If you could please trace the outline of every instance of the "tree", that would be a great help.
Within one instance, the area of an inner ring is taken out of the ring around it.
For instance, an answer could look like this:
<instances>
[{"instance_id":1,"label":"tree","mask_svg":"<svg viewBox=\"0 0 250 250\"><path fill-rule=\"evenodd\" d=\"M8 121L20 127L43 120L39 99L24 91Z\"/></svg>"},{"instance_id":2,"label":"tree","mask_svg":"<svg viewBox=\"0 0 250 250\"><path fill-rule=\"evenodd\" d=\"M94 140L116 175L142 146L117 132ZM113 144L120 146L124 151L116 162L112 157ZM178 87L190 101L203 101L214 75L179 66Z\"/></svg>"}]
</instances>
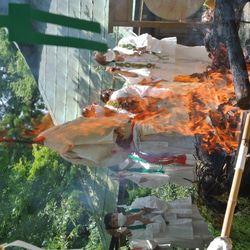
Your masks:
<instances>
[{"instance_id":1,"label":"tree","mask_svg":"<svg viewBox=\"0 0 250 250\"><path fill-rule=\"evenodd\" d=\"M14 142L0 144L0 186L1 190L0 199L0 238L8 242L18 239L26 241L38 246L52 248L81 248L87 244L89 234L86 225L88 221L88 215L83 201L86 194L82 185L82 179L84 175L84 171L63 160L56 152L36 145L16 143L18 139L32 140L37 134L54 124L49 117L44 114L45 106L34 79L23 57L14 44L8 41L6 30L0 28L0 137L11 138Z\"/></svg>"},{"instance_id":2,"label":"tree","mask_svg":"<svg viewBox=\"0 0 250 250\"><path fill-rule=\"evenodd\" d=\"M2 191L0 201L1 210L0 215L0 221L1 225L0 234L0 238L10 242L18 239L27 241L35 245L51 248L80 248L87 244L89 234L86 226L89 218L83 202L85 194L82 184L82 180L85 171L63 160L56 152L44 147L39 147L33 144L33 159L29 160L24 156L20 158L19 162L8 168L8 160L5 166L1 164L0 171L4 176L1 175L0 180Z\"/></svg>"},{"instance_id":3,"label":"tree","mask_svg":"<svg viewBox=\"0 0 250 250\"><path fill-rule=\"evenodd\" d=\"M21 138L28 135L28 138L34 138L35 135L27 132L33 130L35 126L43 122L45 115L45 106L34 79L22 55L14 44L8 41L8 35L5 29L1 28L0 31L0 136L15 139ZM8 145L9 158L16 162L24 153L28 159L31 154L31 148L21 144L14 145L9 143ZM2 150L8 146L5 144L0 146Z\"/></svg>"},{"instance_id":4,"label":"tree","mask_svg":"<svg viewBox=\"0 0 250 250\"><path fill-rule=\"evenodd\" d=\"M22 55L13 43L8 42L6 30L2 28L0 31L0 93L0 120L1 118L0 127L1 131L8 130L7 136L14 138L17 138L23 129L33 129L32 121L35 119L40 120L43 114L42 111L45 107L35 81Z\"/></svg>"}]
</instances>

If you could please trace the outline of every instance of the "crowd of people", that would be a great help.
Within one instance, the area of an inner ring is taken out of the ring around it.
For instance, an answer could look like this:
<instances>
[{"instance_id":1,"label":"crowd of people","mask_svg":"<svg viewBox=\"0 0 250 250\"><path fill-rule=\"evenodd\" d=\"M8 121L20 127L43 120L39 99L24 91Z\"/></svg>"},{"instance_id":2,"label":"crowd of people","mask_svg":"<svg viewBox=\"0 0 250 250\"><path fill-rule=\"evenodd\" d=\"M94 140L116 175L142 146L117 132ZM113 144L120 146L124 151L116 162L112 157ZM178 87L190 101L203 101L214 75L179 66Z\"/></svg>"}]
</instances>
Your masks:
<instances>
[{"instance_id":1,"label":"crowd of people","mask_svg":"<svg viewBox=\"0 0 250 250\"><path fill-rule=\"evenodd\" d=\"M192 186L196 161L194 157L195 149L195 142L193 133L189 126L188 96L187 91L199 87L199 83L173 82L175 75L186 75L205 71L211 60L204 46L187 47L177 44L176 38L167 38L159 40L148 34L121 39L115 49L108 49L107 53L94 52L94 57L97 62L106 66L106 70L113 74L117 73L124 77L127 83L124 87L118 90L110 89L103 90L100 94L100 98L105 105L92 104L82 109L82 116L72 121L52 127L39 135L38 140L46 146L59 152L63 158L75 164L80 164L93 167L110 167L115 178L131 180L140 186L146 188L152 188L171 182L188 187ZM132 246L144 249L167 249L173 246L194 248L201 247L211 241L212 237L196 206L192 204L191 198L180 199L168 204L155 197L150 196L136 200L130 205L130 213L126 215L114 213L105 217L106 229L113 235L126 234ZM185 133L180 129L180 125L187 127ZM112 62L116 62L116 67L107 66Z\"/></svg>"}]
</instances>

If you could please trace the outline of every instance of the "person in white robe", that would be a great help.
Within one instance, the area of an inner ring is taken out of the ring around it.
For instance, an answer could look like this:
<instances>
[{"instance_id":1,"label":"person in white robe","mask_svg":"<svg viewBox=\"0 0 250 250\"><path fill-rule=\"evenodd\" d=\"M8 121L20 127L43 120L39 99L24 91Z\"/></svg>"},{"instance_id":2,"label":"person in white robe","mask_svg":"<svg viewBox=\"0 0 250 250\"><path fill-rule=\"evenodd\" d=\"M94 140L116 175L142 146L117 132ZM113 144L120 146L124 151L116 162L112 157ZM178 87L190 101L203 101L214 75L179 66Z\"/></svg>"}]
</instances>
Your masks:
<instances>
[{"instance_id":1,"label":"person in white robe","mask_svg":"<svg viewBox=\"0 0 250 250\"><path fill-rule=\"evenodd\" d=\"M143 188L153 189L156 188L161 185L165 185L165 184L169 183L170 178L168 175L160 173L145 173L139 172L133 173L125 171L120 171L114 175L110 175L115 177L114 180L119 180L117 181L123 182L127 180L129 180L133 182L139 186Z\"/></svg>"},{"instance_id":2,"label":"person in white robe","mask_svg":"<svg viewBox=\"0 0 250 250\"><path fill-rule=\"evenodd\" d=\"M149 113L149 117L142 117L142 119L137 119L132 123L131 130L131 135L133 135L133 142L131 146L136 154L140 157L147 160L150 163L163 164L163 165L172 163L175 164L186 164L186 159L187 155L194 155L195 151L194 144L194 137L190 134L193 134L187 128L189 135L188 136L178 133L178 127L174 127L174 123L178 124L177 122L182 116L184 120L180 120L179 123L185 124L188 120L188 116L181 107L176 111L172 107L172 116L169 118L169 111L154 114ZM91 110L94 117L100 119L105 116L106 109L110 109L117 112L112 114L124 115L120 117L128 116L130 118L135 118L138 117L125 110L112 108L111 106L105 106L105 110L100 106L95 104ZM176 97L174 102L180 103ZM181 112L177 111L181 109ZM127 133L129 133L127 127ZM192 175L188 175L189 178ZM114 164L110 166L116 165Z\"/></svg>"},{"instance_id":3,"label":"person in white robe","mask_svg":"<svg viewBox=\"0 0 250 250\"><path fill-rule=\"evenodd\" d=\"M186 107L188 92L189 91L200 85L200 83L196 82L190 82L188 83L180 82L177 84L173 82L167 82L164 80L160 80L158 79L152 82L155 86L141 85L137 84L124 86L123 88L117 90L111 89L105 89L101 91L100 96L101 99L105 104L110 106L114 105L115 106L119 105L126 110L132 113L136 114L148 111L167 110L171 110L173 116L175 116L175 106L178 106L178 112L181 105L182 107L182 113L186 115L188 111Z\"/></svg>"},{"instance_id":4,"label":"person in white robe","mask_svg":"<svg viewBox=\"0 0 250 250\"><path fill-rule=\"evenodd\" d=\"M189 187L193 187L192 182L196 181L195 180L195 171L196 161L194 156L186 154L186 159L181 162L182 163L174 162L164 165L149 163L145 160L138 157L134 154L135 155L130 155L128 159L121 163L116 166L110 167L111 170L117 172L116 177L119 180L127 179L135 183L141 187L153 189L160 185L164 185L170 182L179 185Z\"/></svg>"},{"instance_id":5,"label":"person in white robe","mask_svg":"<svg viewBox=\"0 0 250 250\"><path fill-rule=\"evenodd\" d=\"M133 125L134 146L137 151L149 154L163 154L167 152L175 154L194 154L195 150L194 146L195 140L189 125L190 123L189 112L188 108L189 98L188 91L192 90L199 86L199 83L184 83L180 82L177 86L174 82L160 82L162 87L157 87L137 85L127 86L121 89L114 91L104 90L101 94L101 99L109 105L116 102L114 101L123 102L126 110L132 113L137 114L147 111L155 111L160 110L164 111L138 121ZM158 142L152 148L148 142L148 140ZM139 98L143 103L136 102L133 98ZM128 98L128 103L125 102L126 98ZM168 148L166 151L166 144L168 144ZM133 105L133 101L135 101L135 105Z\"/></svg>"},{"instance_id":6,"label":"person in white robe","mask_svg":"<svg viewBox=\"0 0 250 250\"><path fill-rule=\"evenodd\" d=\"M135 85L131 86L127 86L122 88L118 90L108 89L103 90L100 95L101 99L106 105L113 106L119 106L124 109L134 114L138 114L147 111L155 111L165 109L167 109L168 98L169 94L168 93L168 89L164 88L160 88L149 86L143 85Z\"/></svg>"},{"instance_id":7,"label":"person in white robe","mask_svg":"<svg viewBox=\"0 0 250 250\"><path fill-rule=\"evenodd\" d=\"M187 128L189 135L183 135L178 132L178 127L174 126L174 123L178 124L177 122L180 116L185 120L180 120L179 123L185 124L188 119L188 115L181 108L176 108L181 110L177 115L172 107L172 115L173 116L169 117L169 111L165 111L160 113L149 113L148 117L144 117L144 114L142 114L142 118L135 116L131 115L131 113L126 111L121 114L130 116L128 117L134 117L133 122L131 128L131 134L133 137L133 141L131 146L136 154L140 157L147 160L150 163L162 164L177 163L186 164L182 162L185 157L186 160L186 156L183 154L189 154L193 155L195 152L194 142L194 138L191 132ZM106 115L102 112L92 110L96 117L97 112L98 112L98 118L102 119L101 118L101 113L104 117ZM104 106L107 108L113 108L108 106ZM176 97L175 101L179 103ZM120 108L118 112L122 112ZM184 116L180 113L184 112ZM98 110L101 108L98 106ZM99 105L94 105L95 107ZM116 109L111 109L114 111Z\"/></svg>"},{"instance_id":8,"label":"person in white robe","mask_svg":"<svg viewBox=\"0 0 250 250\"><path fill-rule=\"evenodd\" d=\"M114 110L107 115L107 109L95 104L90 113L95 117L81 117L66 123L55 126L43 132L39 136L43 141L45 146L50 148L59 152L63 158L75 164L79 164L96 167L107 167L116 165L122 162L133 152L150 163L167 164L174 162L185 154L194 154L194 139L192 136L180 135L176 126L172 134L172 127L168 128L169 122L168 115L169 111L159 112L151 112L144 114L134 116L127 112L122 112ZM174 117L169 121L173 123L179 114L173 112Z\"/></svg>"},{"instance_id":9,"label":"person in white robe","mask_svg":"<svg viewBox=\"0 0 250 250\"><path fill-rule=\"evenodd\" d=\"M113 50L109 49L107 53L94 52L94 56L97 62L104 65L112 61L116 62L116 67L121 71L131 73L126 75L126 73L119 72L128 81L132 84L140 81L144 78L149 79L153 76L170 81L174 81L174 76L179 75L189 75L193 73L199 73L204 72L211 61L204 46L200 46L190 47L177 44L177 39L174 37L166 38L159 40L146 33L139 36L132 36L121 39ZM115 73L108 69L107 71L111 73ZM134 77L134 79L128 78L130 76Z\"/></svg>"},{"instance_id":10,"label":"person in white robe","mask_svg":"<svg viewBox=\"0 0 250 250\"><path fill-rule=\"evenodd\" d=\"M208 229L206 224L200 215L196 205L192 205L191 197L180 199L167 203L153 196L148 196L135 200L129 207L129 211L124 215L121 213L107 214L104 220L106 228L116 229L120 227L125 227L130 230L131 234L127 236L131 242L139 240L144 240L150 247L150 249L154 249L160 244L171 244L171 246L179 247L194 248L202 247L213 239L211 234Z\"/></svg>"},{"instance_id":11,"label":"person in white robe","mask_svg":"<svg viewBox=\"0 0 250 250\"><path fill-rule=\"evenodd\" d=\"M43 141L44 146L57 151L61 154L62 157L74 164L81 164L86 166L99 167L106 167L118 164L126 159L130 155L131 151L125 149L126 147L131 148L131 120L129 116L121 114L116 116L111 117L91 118L81 117L63 124L55 126L41 133L38 138ZM124 148L118 145L119 139L128 141L128 145Z\"/></svg>"},{"instance_id":12,"label":"person in white robe","mask_svg":"<svg viewBox=\"0 0 250 250\"><path fill-rule=\"evenodd\" d=\"M113 92L112 93L109 99L113 101L119 98L124 97L137 97L144 98L148 96L161 99L166 99L168 98L170 94L169 92L169 88L165 88L149 86L145 85L134 85L132 86L126 86L120 89Z\"/></svg>"},{"instance_id":13,"label":"person in white robe","mask_svg":"<svg viewBox=\"0 0 250 250\"><path fill-rule=\"evenodd\" d=\"M133 140L141 140L132 134L132 130L130 117L124 114L123 119L121 116L117 117L112 117L90 118L81 117L67 123L55 126L41 133L38 137L39 140L43 142L43 145L51 149L58 151L64 159L74 164L78 164L95 167L108 167L117 165L127 159L130 154L136 151L138 155L139 153L141 158L146 158L147 161L153 163L169 164L183 158L183 154L188 147L184 148L179 148L177 153L168 153L171 148L172 152L174 147L170 147L168 141L158 141L157 134L152 134L150 139L143 143L145 148L151 148L150 152L138 151L134 146ZM189 146L192 148L193 144Z\"/></svg>"},{"instance_id":14,"label":"person in white robe","mask_svg":"<svg viewBox=\"0 0 250 250\"><path fill-rule=\"evenodd\" d=\"M157 111L161 110L162 112L137 121L133 127L134 146L137 151L149 154L163 154L167 152L174 154L195 154L195 140L193 136L193 133L190 128L190 120L188 107L189 99L188 91L193 90L197 87L199 87L199 83L180 83L177 85L173 82L160 82L162 87L157 87L137 85L127 86L115 91L111 90L104 90L101 94L101 98L106 104L115 106L117 101L121 104L122 108L132 113L137 114L143 113L146 111ZM157 141L153 148L147 141ZM166 151L166 144L168 144L168 148ZM139 101L135 99L139 97Z\"/></svg>"}]
</instances>

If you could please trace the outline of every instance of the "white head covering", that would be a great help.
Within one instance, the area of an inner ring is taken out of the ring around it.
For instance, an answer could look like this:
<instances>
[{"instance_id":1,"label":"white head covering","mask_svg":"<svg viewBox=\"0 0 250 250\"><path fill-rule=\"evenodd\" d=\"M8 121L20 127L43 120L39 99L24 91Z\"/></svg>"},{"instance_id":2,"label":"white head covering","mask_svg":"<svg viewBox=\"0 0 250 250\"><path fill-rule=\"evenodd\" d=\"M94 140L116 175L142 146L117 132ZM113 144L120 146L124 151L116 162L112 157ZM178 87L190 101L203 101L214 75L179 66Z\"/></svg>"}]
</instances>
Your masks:
<instances>
[{"instance_id":1,"label":"white head covering","mask_svg":"<svg viewBox=\"0 0 250 250\"><path fill-rule=\"evenodd\" d=\"M122 214L124 213L119 213L118 216L118 226L121 227L126 223L127 219L125 215Z\"/></svg>"},{"instance_id":2,"label":"white head covering","mask_svg":"<svg viewBox=\"0 0 250 250\"><path fill-rule=\"evenodd\" d=\"M106 61L109 62L113 61L115 59L116 55L114 51L110 49L109 48L106 54Z\"/></svg>"}]
</instances>

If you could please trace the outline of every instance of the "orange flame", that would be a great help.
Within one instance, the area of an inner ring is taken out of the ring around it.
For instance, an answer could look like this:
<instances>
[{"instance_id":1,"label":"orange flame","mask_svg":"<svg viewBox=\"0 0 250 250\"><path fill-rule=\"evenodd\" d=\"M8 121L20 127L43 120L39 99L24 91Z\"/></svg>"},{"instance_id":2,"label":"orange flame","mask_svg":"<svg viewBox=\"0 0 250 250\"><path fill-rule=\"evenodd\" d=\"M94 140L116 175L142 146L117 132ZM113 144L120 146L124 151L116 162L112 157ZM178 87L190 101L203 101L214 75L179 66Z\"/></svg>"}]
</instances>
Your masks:
<instances>
[{"instance_id":1,"label":"orange flame","mask_svg":"<svg viewBox=\"0 0 250 250\"><path fill-rule=\"evenodd\" d=\"M166 102L162 105L159 105L158 110L153 111L149 101L149 106L143 105L143 112L140 111L141 115L136 116L135 120L146 120L148 128L153 127L154 131L160 133L189 135L201 137L204 142L203 148L209 153L218 149L222 149L229 153L237 149L239 137L241 130L241 122L244 111L237 107L236 105L233 81L231 73L229 70L225 73L226 69L212 70L202 74L195 74L188 76L177 76L174 83L167 83L165 87L167 89L158 98ZM101 119L97 119L95 123L85 123L80 127L77 126L65 127L65 131L69 134L76 130L79 136L86 136L92 133L103 135L110 126L114 126L118 132L120 126L120 133L123 133L125 124L121 122L121 117L106 119L104 123ZM50 121L37 125L31 133L37 135L46 129L52 126L52 122L50 117ZM162 119L155 119L156 116ZM250 65L247 65L249 71ZM62 140L61 136L58 140ZM26 130L25 134L28 134Z\"/></svg>"},{"instance_id":2,"label":"orange flame","mask_svg":"<svg viewBox=\"0 0 250 250\"><path fill-rule=\"evenodd\" d=\"M186 136L190 135L200 136L205 143L204 146L209 153L219 148L224 150L229 153L237 149L239 137L241 130L241 122L244 111L237 107L236 103L232 76L230 71L225 73L222 69L218 70L211 70L202 74L195 74L188 76L179 76L175 78L175 82L166 84L167 91L159 98L167 100L166 110L158 115L159 119L155 119L155 115L148 118L144 124L150 129L150 126L155 132L171 134L181 134Z\"/></svg>"},{"instance_id":3,"label":"orange flame","mask_svg":"<svg viewBox=\"0 0 250 250\"><path fill-rule=\"evenodd\" d=\"M48 115L43 115L41 121L38 120L33 118L31 121L33 126L33 128L32 130L28 130L24 127L23 126L23 131L20 135L21 137L26 138L34 138L40 134L42 132L49 128L54 126L52 119L50 115L51 114L46 114Z\"/></svg>"},{"instance_id":4,"label":"orange flame","mask_svg":"<svg viewBox=\"0 0 250 250\"><path fill-rule=\"evenodd\" d=\"M229 70L227 74L222 74L220 69L216 71L210 71L202 84L195 89L189 91L189 98L188 107L190 120L188 126L193 134L201 136L205 143L204 147L206 147L208 152L221 148L228 152L230 152L237 149L239 137L241 130L240 126L243 113L243 111L236 106L234 88L232 76Z\"/></svg>"}]
</instances>

